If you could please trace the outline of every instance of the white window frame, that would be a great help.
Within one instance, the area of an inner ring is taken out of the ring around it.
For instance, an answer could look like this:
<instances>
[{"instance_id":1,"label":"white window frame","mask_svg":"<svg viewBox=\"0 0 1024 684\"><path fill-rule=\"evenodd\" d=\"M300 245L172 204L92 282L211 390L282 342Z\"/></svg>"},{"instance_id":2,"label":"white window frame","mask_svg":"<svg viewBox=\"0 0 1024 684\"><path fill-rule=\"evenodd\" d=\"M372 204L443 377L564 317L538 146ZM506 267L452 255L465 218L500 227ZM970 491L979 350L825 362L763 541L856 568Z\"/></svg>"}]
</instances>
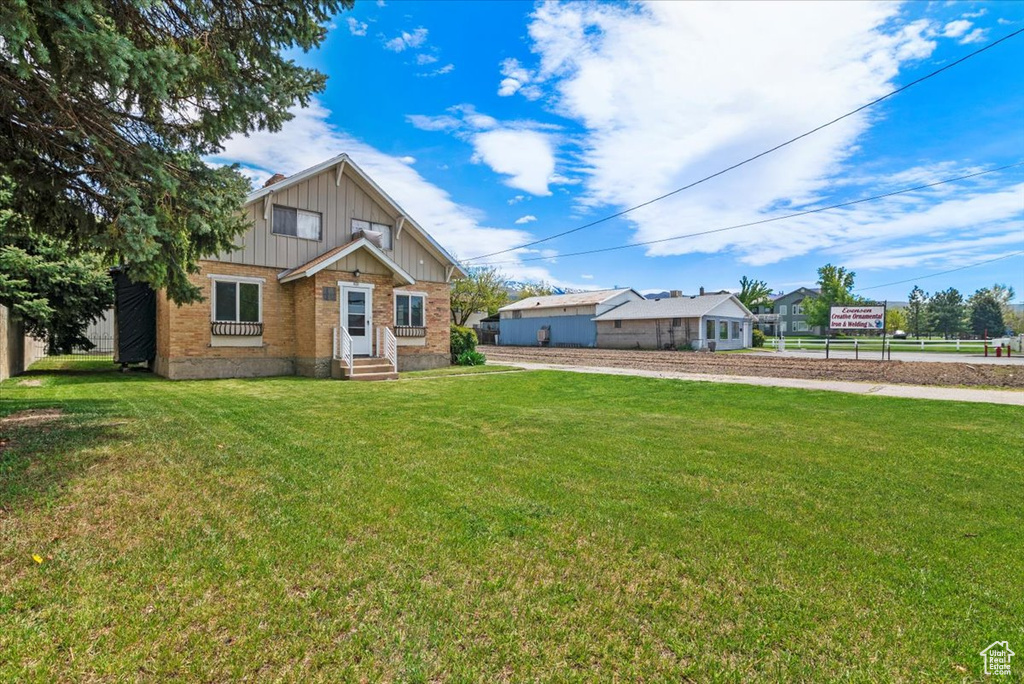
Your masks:
<instances>
[{"instance_id":1,"label":"white window frame","mask_svg":"<svg viewBox=\"0 0 1024 684\"><path fill-rule=\"evenodd\" d=\"M396 326L409 327L418 327L427 328L427 293L418 291L404 290L394 290L393 304L394 316L394 321ZM398 323L397 298L400 296L421 297L423 301L423 326L412 326L412 305L410 299L409 312L409 324Z\"/></svg>"},{"instance_id":2,"label":"white window frame","mask_svg":"<svg viewBox=\"0 0 1024 684\"><path fill-rule=\"evenodd\" d=\"M208 277L211 281L210 314L210 319L212 323L217 322L223 322L227 323L238 322L237 318L233 321L219 321L216 317L216 282L255 284L258 286L258 320L254 322L263 324L263 296L264 292L265 278L257 277L223 275L213 274L209 274ZM240 288L236 288L236 297L235 310L236 318L239 314L240 304Z\"/></svg>"},{"instance_id":3,"label":"white window frame","mask_svg":"<svg viewBox=\"0 0 1024 684\"><path fill-rule=\"evenodd\" d=\"M742 331L743 327L741 322L737 321L731 321L731 340L742 340Z\"/></svg>"},{"instance_id":4,"label":"white window frame","mask_svg":"<svg viewBox=\"0 0 1024 684\"><path fill-rule=\"evenodd\" d=\"M358 230L368 230L372 232L380 232L384 235L387 235L387 241L381 248L387 251L394 251L394 226L387 224L379 223L361 219L353 218L351 221L351 230L353 234L357 231L356 223L364 224L368 227L359 227ZM386 232L381 229L386 229Z\"/></svg>"},{"instance_id":5,"label":"white window frame","mask_svg":"<svg viewBox=\"0 0 1024 684\"><path fill-rule=\"evenodd\" d=\"M788 311L788 306L784 304L780 305L779 306L779 315L782 316L786 316Z\"/></svg>"},{"instance_id":6,"label":"white window frame","mask_svg":"<svg viewBox=\"0 0 1024 684\"><path fill-rule=\"evenodd\" d=\"M795 316L803 315L804 311L802 305L798 304L794 304L792 310L792 314Z\"/></svg>"},{"instance_id":7,"label":"white window frame","mask_svg":"<svg viewBox=\"0 0 1024 684\"><path fill-rule=\"evenodd\" d=\"M317 242L322 242L324 230L323 214L320 212L293 207L282 204L273 204L271 208L270 217L270 226L271 234L278 237L298 239ZM274 229L274 210L277 206L283 209L290 209L296 211L297 217L299 213L315 215L319 218L319 229L317 238L310 238L297 235L289 235L281 233L277 233Z\"/></svg>"}]
</instances>

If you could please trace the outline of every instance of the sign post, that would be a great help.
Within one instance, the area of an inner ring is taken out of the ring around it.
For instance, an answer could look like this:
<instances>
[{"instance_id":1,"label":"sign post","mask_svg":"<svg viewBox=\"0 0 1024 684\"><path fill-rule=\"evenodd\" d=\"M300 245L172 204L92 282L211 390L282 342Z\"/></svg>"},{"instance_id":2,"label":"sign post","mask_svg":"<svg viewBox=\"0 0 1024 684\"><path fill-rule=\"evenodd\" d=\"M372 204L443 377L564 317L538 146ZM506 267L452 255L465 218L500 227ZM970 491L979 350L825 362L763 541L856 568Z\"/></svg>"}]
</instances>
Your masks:
<instances>
[{"instance_id":1,"label":"sign post","mask_svg":"<svg viewBox=\"0 0 1024 684\"><path fill-rule=\"evenodd\" d=\"M881 306L873 305L858 305L836 306L831 307L830 311L829 330L883 330L882 360L885 360L885 347L886 339L885 318L887 307L887 302Z\"/></svg>"}]
</instances>

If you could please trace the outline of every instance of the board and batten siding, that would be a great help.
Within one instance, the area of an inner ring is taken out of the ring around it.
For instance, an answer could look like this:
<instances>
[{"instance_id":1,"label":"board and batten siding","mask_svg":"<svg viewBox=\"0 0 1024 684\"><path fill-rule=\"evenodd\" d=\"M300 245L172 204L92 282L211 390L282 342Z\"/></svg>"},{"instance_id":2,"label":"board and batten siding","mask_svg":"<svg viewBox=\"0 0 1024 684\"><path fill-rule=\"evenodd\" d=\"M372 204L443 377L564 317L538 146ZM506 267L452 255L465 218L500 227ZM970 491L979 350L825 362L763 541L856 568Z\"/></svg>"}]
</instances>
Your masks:
<instances>
[{"instance_id":1,"label":"board and batten siding","mask_svg":"<svg viewBox=\"0 0 1024 684\"><path fill-rule=\"evenodd\" d=\"M217 260L232 263L287 269L299 266L332 249L352 240L352 219L391 225L393 231L397 226L397 216L391 214L359 183L347 174L343 175L340 185L336 183L336 167L319 174L275 193L270 198L270 203L320 213L322 217L322 239L318 241L272 234L270 220L264 218L264 199L260 199L245 207L246 215L252 226L238 239L238 249L217 256ZM419 241L407 224L398 238L393 240L394 248L390 256L417 280L445 283L445 267L431 251ZM368 255L358 254L341 261L350 268L338 266L338 270L360 270L369 273L383 272L380 263Z\"/></svg>"}]
</instances>

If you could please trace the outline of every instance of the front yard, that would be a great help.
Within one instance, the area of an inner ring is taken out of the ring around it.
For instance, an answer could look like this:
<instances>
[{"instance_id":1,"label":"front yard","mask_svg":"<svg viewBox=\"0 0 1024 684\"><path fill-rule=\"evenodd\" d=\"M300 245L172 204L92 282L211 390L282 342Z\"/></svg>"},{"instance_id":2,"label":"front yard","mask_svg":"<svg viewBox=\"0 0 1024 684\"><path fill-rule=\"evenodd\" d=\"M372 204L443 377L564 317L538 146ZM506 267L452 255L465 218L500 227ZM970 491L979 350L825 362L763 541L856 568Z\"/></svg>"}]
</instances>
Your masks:
<instances>
[{"instance_id":1,"label":"front yard","mask_svg":"<svg viewBox=\"0 0 1024 684\"><path fill-rule=\"evenodd\" d=\"M1024 647L1024 461L1024 411L1012 408L555 372L518 372L367 384L298 379L169 382L143 375L108 373L27 376L0 384L0 415L20 418L0 423L0 680L241 679L455 681L549 680L956 681L981 678L980 650L997 639Z\"/></svg>"}]
</instances>

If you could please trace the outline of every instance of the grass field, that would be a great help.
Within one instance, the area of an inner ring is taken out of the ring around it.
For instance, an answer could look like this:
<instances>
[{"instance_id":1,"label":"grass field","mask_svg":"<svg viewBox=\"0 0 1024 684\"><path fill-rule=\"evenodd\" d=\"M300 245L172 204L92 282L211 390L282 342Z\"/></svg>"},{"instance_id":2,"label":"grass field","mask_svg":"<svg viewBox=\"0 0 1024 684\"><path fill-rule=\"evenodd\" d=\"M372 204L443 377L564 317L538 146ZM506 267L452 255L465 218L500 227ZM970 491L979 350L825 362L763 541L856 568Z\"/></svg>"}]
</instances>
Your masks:
<instances>
[{"instance_id":1,"label":"grass field","mask_svg":"<svg viewBox=\"0 0 1024 684\"><path fill-rule=\"evenodd\" d=\"M61 408L65 416L36 426L4 427L0 458L0 681L164 680L481 681L973 681L982 679L980 650L997 639L1024 646L1024 512L1023 411L1013 408L556 372L523 372L434 379L429 382L352 383L299 379L168 382L140 373L35 374L41 385L0 384L0 417L28 409Z\"/></svg>"}]
</instances>

